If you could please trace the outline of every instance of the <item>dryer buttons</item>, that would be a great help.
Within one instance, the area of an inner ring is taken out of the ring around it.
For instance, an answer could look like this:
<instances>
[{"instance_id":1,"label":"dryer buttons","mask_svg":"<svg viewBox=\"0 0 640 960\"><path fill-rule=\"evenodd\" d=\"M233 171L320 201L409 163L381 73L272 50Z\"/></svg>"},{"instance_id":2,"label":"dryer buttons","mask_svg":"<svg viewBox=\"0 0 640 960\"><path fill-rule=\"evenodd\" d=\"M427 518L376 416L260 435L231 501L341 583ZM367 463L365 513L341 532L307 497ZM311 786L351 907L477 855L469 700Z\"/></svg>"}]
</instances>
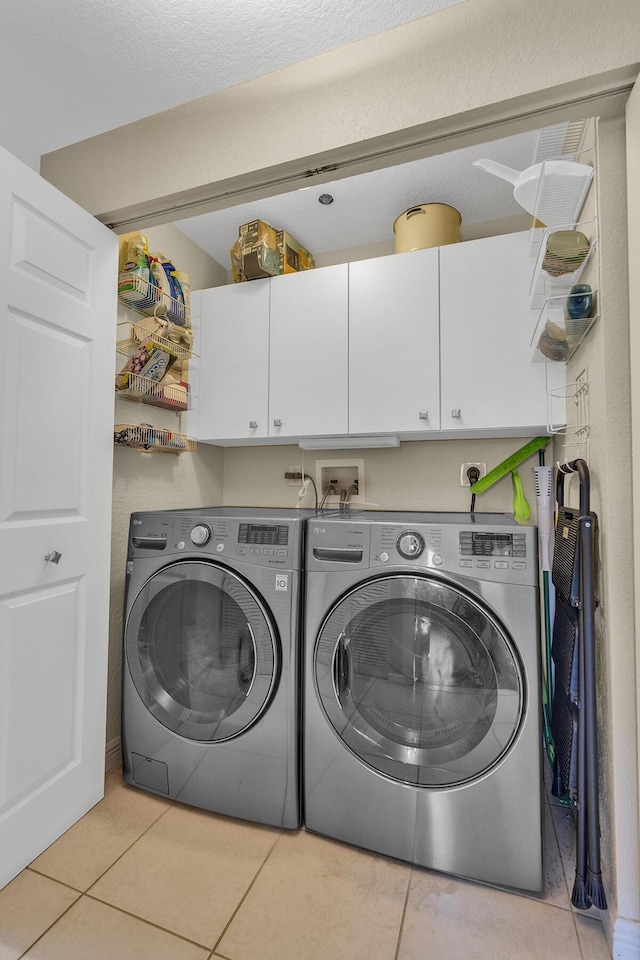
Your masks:
<instances>
[{"instance_id":1,"label":"dryer buttons","mask_svg":"<svg viewBox=\"0 0 640 960\"><path fill-rule=\"evenodd\" d=\"M190 537L193 543L198 546L203 546L207 544L211 538L212 534L211 528L205 524L197 524L191 531Z\"/></svg>"},{"instance_id":2,"label":"dryer buttons","mask_svg":"<svg viewBox=\"0 0 640 960\"><path fill-rule=\"evenodd\" d=\"M425 548L425 542L421 535L415 532L408 531L400 535L396 544L398 551L405 559L414 559L420 556L423 552Z\"/></svg>"}]
</instances>

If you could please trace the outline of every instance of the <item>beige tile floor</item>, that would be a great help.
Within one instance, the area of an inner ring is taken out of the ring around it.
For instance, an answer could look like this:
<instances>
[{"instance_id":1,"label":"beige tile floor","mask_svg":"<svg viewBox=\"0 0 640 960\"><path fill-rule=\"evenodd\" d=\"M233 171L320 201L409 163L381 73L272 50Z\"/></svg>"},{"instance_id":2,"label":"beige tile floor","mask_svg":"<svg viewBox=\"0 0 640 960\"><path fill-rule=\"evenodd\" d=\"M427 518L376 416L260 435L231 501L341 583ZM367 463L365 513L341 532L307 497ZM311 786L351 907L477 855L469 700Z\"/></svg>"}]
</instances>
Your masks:
<instances>
[{"instance_id":1,"label":"beige tile floor","mask_svg":"<svg viewBox=\"0 0 640 960\"><path fill-rule=\"evenodd\" d=\"M409 866L301 831L293 833L246 823L168 802L122 784L120 770L107 773L105 798L0 893L0 960L225 960L466 960L607 960L610 956L599 918L575 912L571 906L573 830L568 811L554 803L545 804L546 884L542 896L518 895Z\"/></svg>"}]
</instances>

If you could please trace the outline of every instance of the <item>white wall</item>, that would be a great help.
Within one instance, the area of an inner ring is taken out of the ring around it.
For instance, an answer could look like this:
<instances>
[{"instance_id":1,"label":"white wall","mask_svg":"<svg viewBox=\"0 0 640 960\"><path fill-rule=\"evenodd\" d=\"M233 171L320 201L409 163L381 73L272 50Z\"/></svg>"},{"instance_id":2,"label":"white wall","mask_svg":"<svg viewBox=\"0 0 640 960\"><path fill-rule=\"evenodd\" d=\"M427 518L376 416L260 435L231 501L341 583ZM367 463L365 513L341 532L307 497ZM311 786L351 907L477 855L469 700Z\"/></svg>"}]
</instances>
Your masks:
<instances>
[{"instance_id":1,"label":"white wall","mask_svg":"<svg viewBox=\"0 0 640 960\"><path fill-rule=\"evenodd\" d=\"M364 460L365 491L367 504L372 508L393 510L468 511L470 504L470 490L459 486L461 462L485 462L490 470L531 438L487 440L450 440L402 442L398 448L315 451L302 451L295 445L225 448L223 493L225 505L242 506L248 505L294 507L298 505L297 488L289 485L283 476L289 465L299 465L315 479L317 460L346 460L353 457ZM476 511L513 513L513 493L511 480L509 476L476 498ZM520 469L523 486L534 517L535 507L532 467L539 462L536 455ZM310 487L301 503L303 507L314 507L313 492Z\"/></svg>"}]
</instances>

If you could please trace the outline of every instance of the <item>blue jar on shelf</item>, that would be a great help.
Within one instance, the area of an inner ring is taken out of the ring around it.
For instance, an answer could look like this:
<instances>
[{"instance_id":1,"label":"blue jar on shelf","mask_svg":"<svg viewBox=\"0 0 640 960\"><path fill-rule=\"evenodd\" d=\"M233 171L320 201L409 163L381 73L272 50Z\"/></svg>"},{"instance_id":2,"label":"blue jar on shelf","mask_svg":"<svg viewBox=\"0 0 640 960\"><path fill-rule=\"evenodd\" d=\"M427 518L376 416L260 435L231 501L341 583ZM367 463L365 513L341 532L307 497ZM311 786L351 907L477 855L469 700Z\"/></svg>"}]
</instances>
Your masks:
<instances>
[{"instance_id":1,"label":"blue jar on shelf","mask_svg":"<svg viewBox=\"0 0 640 960\"><path fill-rule=\"evenodd\" d=\"M590 314L593 303L593 295L591 286L588 284L575 284L571 289L568 295L566 307L569 319L577 320L587 318Z\"/></svg>"}]
</instances>

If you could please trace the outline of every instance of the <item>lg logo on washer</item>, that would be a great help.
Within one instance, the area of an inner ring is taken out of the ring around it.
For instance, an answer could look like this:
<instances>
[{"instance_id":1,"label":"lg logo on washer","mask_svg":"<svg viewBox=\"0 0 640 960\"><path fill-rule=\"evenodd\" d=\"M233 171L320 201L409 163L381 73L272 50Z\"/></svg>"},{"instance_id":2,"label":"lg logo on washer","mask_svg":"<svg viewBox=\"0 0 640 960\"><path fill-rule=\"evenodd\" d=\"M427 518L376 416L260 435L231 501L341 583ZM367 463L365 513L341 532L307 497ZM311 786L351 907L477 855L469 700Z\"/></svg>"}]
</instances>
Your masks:
<instances>
[{"instance_id":1,"label":"lg logo on washer","mask_svg":"<svg viewBox=\"0 0 640 960\"><path fill-rule=\"evenodd\" d=\"M275 582L275 591L288 591L288 574L281 573L276 575Z\"/></svg>"}]
</instances>

